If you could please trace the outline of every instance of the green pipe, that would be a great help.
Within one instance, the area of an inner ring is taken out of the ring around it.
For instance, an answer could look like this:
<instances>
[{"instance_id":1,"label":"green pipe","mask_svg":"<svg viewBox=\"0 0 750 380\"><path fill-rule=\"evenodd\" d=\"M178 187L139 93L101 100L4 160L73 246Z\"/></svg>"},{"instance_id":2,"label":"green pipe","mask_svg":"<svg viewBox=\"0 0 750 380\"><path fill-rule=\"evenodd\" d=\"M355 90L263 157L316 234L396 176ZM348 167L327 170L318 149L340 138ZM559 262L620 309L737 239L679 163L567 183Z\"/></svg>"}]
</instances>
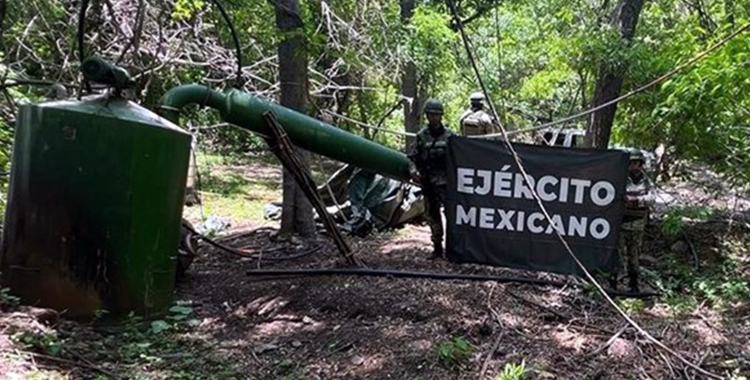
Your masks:
<instances>
[{"instance_id":1,"label":"green pipe","mask_svg":"<svg viewBox=\"0 0 750 380\"><path fill-rule=\"evenodd\" d=\"M174 88L165 93L159 101L158 113L175 124L179 124L179 117L181 109L188 105L193 104L210 107L219 111L222 116L226 114L226 98L224 94L210 89L202 85L191 84L187 85L182 85Z\"/></svg>"},{"instance_id":2,"label":"green pipe","mask_svg":"<svg viewBox=\"0 0 750 380\"><path fill-rule=\"evenodd\" d=\"M131 77L126 70L99 57L89 57L82 62L81 67L81 71L85 80L98 83L104 84L115 87L119 89L123 89L129 87L132 83Z\"/></svg>"},{"instance_id":3,"label":"green pipe","mask_svg":"<svg viewBox=\"0 0 750 380\"><path fill-rule=\"evenodd\" d=\"M170 90L160 99L159 113L173 122L178 123L180 109L190 104L202 105L218 110L225 121L264 136L272 135L264 123L263 114L269 111L273 113L285 130L294 144L309 151L368 170L401 180L406 181L410 178L408 172L409 160L404 154L371 141L347 132L308 116L235 89L222 93L201 85L192 84L179 86Z\"/></svg>"}]
</instances>

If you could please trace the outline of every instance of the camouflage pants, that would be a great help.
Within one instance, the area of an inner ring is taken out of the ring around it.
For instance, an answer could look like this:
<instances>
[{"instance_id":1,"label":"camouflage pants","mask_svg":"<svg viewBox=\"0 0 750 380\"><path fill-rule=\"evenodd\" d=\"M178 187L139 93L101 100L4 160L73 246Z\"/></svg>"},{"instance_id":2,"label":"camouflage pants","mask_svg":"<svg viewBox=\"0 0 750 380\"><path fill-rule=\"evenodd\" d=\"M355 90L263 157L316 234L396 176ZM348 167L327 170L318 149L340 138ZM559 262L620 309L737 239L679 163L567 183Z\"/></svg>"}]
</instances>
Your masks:
<instances>
[{"instance_id":1,"label":"camouflage pants","mask_svg":"<svg viewBox=\"0 0 750 380\"><path fill-rule=\"evenodd\" d=\"M644 218L624 223L622 225L619 237L618 251L620 260L620 267L626 270L630 280L631 286L636 283L639 276L639 260L641 253L643 237L646 224L646 218ZM614 274L615 278L620 271L619 267Z\"/></svg>"},{"instance_id":2,"label":"camouflage pants","mask_svg":"<svg viewBox=\"0 0 750 380\"><path fill-rule=\"evenodd\" d=\"M442 246L444 231L443 232L442 214L441 210L445 202L445 186L439 186L437 187L425 187L423 190L425 202L427 221L431 231L431 239L434 245L438 245Z\"/></svg>"}]
</instances>

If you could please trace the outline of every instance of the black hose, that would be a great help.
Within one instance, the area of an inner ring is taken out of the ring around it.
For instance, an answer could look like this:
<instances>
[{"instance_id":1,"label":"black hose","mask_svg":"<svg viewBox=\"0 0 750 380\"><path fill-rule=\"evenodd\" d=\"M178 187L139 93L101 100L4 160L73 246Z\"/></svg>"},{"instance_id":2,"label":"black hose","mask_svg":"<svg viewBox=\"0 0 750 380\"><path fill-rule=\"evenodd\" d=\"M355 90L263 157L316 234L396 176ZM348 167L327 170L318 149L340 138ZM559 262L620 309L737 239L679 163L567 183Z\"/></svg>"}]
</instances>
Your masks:
<instances>
[{"instance_id":1,"label":"black hose","mask_svg":"<svg viewBox=\"0 0 750 380\"><path fill-rule=\"evenodd\" d=\"M85 58L84 45L84 32L86 13L89 4L89 0L82 0L81 5L78 22L78 44L79 60L82 67ZM92 90L92 88L90 83L84 79L83 80L79 89L77 98L80 100L84 89L84 87L89 94Z\"/></svg>"},{"instance_id":2,"label":"black hose","mask_svg":"<svg viewBox=\"0 0 750 380\"><path fill-rule=\"evenodd\" d=\"M89 0L81 0L81 6L79 14L78 23L78 36L77 34L78 41L79 62L82 64L85 58L84 53L84 32L86 12L89 4Z\"/></svg>"},{"instance_id":3,"label":"black hose","mask_svg":"<svg viewBox=\"0 0 750 380\"><path fill-rule=\"evenodd\" d=\"M479 275L455 273L410 271L402 270L377 269L361 268L339 268L337 269L288 269L270 270L264 269L252 270L245 272L249 276L269 276L278 277L284 279L288 276L300 277L303 276L330 276L337 275L409 278L417 278L443 280L490 281L501 283L520 283L563 287L569 284L563 282L532 278L499 276L489 275ZM645 298L659 295L656 293L648 293L622 292L614 290L606 290L612 296L618 296L636 298Z\"/></svg>"},{"instance_id":4,"label":"black hose","mask_svg":"<svg viewBox=\"0 0 750 380\"><path fill-rule=\"evenodd\" d=\"M353 275L362 276L372 276L379 277L390 276L400 278L418 278L444 280L492 281L501 283L510 282L546 285L561 287L566 285L566 283L541 279L517 277L509 277L489 275L481 275L454 273L413 271L401 270L358 268L345 268L327 269L307 269L251 270L246 273L251 276L298 276L302 275L309 276Z\"/></svg>"},{"instance_id":5,"label":"black hose","mask_svg":"<svg viewBox=\"0 0 750 380\"><path fill-rule=\"evenodd\" d=\"M283 256L274 256L270 255L268 256L250 252L228 246L206 236L198 232L191 226L183 222L182 225L201 240L222 251L242 257L270 261L283 261L301 258L312 254L320 250L323 246L319 245L315 246L305 251L295 254Z\"/></svg>"},{"instance_id":6,"label":"black hose","mask_svg":"<svg viewBox=\"0 0 750 380\"><path fill-rule=\"evenodd\" d=\"M392 107L388 112L384 114L376 125L378 128L382 128L383 125L387 118L400 107L401 107L404 102L404 100L403 99L399 99ZM374 141L375 137L379 131L379 129L376 129L373 133L370 139Z\"/></svg>"},{"instance_id":7,"label":"black hose","mask_svg":"<svg viewBox=\"0 0 750 380\"><path fill-rule=\"evenodd\" d=\"M230 30L236 48L237 68L235 87L239 88L243 86L242 71L242 54L241 47L237 33L234 25L225 9L219 0L211 0L216 5Z\"/></svg>"},{"instance_id":8,"label":"black hose","mask_svg":"<svg viewBox=\"0 0 750 380\"><path fill-rule=\"evenodd\" d=\"M276 256L268 255L268 256L255 253L251 253L247 251L227 246L201 234L197 234L197 237L212 246L222 251L236 255L241 257L269 261L284 261L298 259L312 254L320 250L323 246L319 245L315 246L305 251L295 254L284 256Z\"/></svg>"}]
</instances>

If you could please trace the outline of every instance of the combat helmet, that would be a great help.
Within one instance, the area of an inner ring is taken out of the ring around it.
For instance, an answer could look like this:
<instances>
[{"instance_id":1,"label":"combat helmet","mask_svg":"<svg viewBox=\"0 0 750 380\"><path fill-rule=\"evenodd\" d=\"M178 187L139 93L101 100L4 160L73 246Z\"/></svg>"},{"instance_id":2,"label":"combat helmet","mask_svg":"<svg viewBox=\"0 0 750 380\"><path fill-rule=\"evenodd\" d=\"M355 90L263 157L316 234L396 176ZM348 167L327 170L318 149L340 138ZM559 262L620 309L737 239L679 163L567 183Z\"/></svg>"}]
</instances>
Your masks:
<instances>
[{"instance_id":1,"label":"combat helmet","mask_svg":"<svg viewBox=\"0 0 750 380\"><path fill-rule=\"evenodd\" d=\"M483 93L481 92L475 92L470 95L470 102L472 103L476 103L483 102L485 99L485 97Z\"/></svg>"},{"instance_id":2,"label":"combat helmet","mask_svg":"<svg viewBox=\"0 0 750 380\"><path fill-rule=\"evenodd\" d=\"M632 161L639 161L643 163L647 162L646 161L646 157L640 149L630 149L628 153L629 153L629 160Z\"/></svg>"},{"instance_id":3,"label":"combat helmet","mask_svg":"<svg viewBox=\"0 0 750 380\"><path fill-rule=\"evenodd\" d=\"M438 100L434 99L430 99L425 103L424 112L424 113L429 114L443 114L444 110L442 102Z\"/></svg>"}]
</instances>

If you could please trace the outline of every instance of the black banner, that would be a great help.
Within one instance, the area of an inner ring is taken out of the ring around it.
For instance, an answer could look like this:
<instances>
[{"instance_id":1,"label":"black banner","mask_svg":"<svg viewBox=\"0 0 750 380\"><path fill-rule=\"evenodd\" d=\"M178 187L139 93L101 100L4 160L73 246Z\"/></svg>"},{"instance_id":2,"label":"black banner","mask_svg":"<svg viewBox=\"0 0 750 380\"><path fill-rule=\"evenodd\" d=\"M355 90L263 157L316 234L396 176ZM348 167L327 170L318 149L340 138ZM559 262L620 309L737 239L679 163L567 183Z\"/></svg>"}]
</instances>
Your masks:
<instances>
[{"instance_id":1,"label":"black banner","mask_svg":"<svg viewBox=\"0 0 750 380\"><path fill-rule=\"evenodd\" d=\"M447 239L447 253L450 260L555 272L581 274L555 232L555 227L560 231L574 252L589 270L611 271L617 264L617 239L623 213L628 156L625 152L564 148L519 144L513 144L530 178L526 182L507 146L502 142L453 137L449 140L448 185L446 197ZM550 225L532 195L528 185L533 186L542 200L554 223Z\"/></svg>"}]
</instances>

